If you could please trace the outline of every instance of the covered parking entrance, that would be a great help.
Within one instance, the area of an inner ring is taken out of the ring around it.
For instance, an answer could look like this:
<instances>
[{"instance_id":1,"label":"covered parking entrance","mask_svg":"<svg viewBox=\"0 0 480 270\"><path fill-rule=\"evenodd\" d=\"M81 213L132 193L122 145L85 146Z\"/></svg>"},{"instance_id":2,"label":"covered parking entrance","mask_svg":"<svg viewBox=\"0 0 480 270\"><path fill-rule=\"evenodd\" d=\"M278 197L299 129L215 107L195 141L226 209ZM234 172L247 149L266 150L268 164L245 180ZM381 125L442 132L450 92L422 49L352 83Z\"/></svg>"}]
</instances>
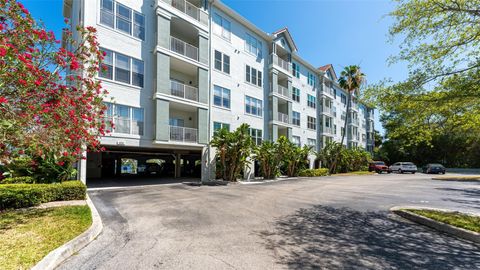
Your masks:
<instances>
[{"instance_id":1,"label":"covered parking entrance","mask_svg":"<svg viewBox=\"0 0 480 270\"><path fill-rule=\"evenodd\" d=\"M126 179L131 182L146 183L150 181L163 182L171 182L174 178L179 180L182 178L197 179L201 179L201 150L187 150L150 149L109 147L102 153L87 153L87 184L93 184L113 179L118 180Z\"/></svg>"}]
</instances>

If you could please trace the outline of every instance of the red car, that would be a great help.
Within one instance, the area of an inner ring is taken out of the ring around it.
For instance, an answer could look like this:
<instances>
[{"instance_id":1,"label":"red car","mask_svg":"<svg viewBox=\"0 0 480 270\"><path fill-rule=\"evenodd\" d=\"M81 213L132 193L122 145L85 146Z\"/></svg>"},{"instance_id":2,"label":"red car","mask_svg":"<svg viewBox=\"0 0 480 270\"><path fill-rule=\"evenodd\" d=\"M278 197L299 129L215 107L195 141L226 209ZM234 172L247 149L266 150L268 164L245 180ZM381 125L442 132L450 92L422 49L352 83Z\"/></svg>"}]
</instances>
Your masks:
<instances>
[{"instance_id":1,"label":"red car","mask_svg":"<svg viewBox=\"0 0 480 270\"><path fill-rule=\"evenodd\" d=\"M369 169L368 167L369 172L375 171L377 173L381 174L383 172L388 172L388 166L382 161L374 161L370 163L369 164Z\"/></svg>"}]
</instances>

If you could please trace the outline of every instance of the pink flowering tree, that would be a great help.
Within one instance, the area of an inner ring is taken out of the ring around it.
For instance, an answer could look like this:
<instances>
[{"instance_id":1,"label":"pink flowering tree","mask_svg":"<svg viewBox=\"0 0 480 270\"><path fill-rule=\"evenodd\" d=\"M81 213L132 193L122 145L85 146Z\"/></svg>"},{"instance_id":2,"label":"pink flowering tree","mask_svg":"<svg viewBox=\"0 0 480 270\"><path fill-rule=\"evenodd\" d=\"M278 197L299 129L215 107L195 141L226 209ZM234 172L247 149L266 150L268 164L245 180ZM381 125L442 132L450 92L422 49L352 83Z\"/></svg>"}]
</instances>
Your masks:
<instances>
[{"instance_id":1,"label":"pink flowering tree","mask_svg":"<svg viewBox=\"0 0 480 270\"><path fill-rule=\"evenodd\" d=\"M103 56L96 38L96 29L92 27L77 27L78 43L73 40L71 31L66 28L61 41L54 36L53 32L47 32L41 24L35 21L22 4L14 0L0 0L0 163L9 164L15 157L29 155L32 159L32 167L38 166L37 160L48 160L60 167L67 166L83 158L82 154L86 148L92 151L100 150L99 137L105 134L106 126L103 115L106 108L102 101L107 93L96 78Z\"/></svg>"}]
</instances>

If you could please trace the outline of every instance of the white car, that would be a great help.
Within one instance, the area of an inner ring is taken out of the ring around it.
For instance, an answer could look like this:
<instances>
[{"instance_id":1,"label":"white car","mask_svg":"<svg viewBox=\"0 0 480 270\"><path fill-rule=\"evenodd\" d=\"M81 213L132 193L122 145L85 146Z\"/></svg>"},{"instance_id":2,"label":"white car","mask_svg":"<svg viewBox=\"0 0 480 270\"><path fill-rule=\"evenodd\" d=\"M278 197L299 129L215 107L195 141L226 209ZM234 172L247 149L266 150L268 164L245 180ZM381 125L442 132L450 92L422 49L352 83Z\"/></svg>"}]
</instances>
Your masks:
<instances>
[{"instance_id":1,"label":"white car","mask_svg":"<svg viewBox=\"0 0 480 270\"><path fill-rule=\"evenodd\" d=\"M417 167L414 163L410 162L398 162L396 163L395 163L389 167L388 173L395 172L400 173L409 172L413 174L415 174L417 171Z\"/></svg>"}]
</instances>

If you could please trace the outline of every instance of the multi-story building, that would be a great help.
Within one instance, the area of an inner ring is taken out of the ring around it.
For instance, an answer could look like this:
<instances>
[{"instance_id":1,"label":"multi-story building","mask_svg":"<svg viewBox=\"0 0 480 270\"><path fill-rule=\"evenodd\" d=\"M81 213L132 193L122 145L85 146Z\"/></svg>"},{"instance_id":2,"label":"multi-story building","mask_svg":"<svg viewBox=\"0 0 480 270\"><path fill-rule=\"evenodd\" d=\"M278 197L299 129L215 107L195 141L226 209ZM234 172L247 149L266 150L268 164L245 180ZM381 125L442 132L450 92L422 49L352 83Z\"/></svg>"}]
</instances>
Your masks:
<instances>
[{"instance_id":1,"label":"multi-story building","mask_svg":"<svg viewBox=\"0 0 480 270\"><path fill-rule=\"evenodd\" d=\"M271 34L264 32L218 0L64 0L64 14L74 24L97 27L99 44L106 55L104 62L105 70L98 75L105 88L109 90L107 118L114 122L111 133L100 140L106 151L101 153L89 153L86 160L80 164L80 179L137 174L177 177L193 177L212 178L214 171L214 154L208 144L214 132L220 128L235 129L243 123L250 124L250 133L256 143L285 136L298 145L310 145L317 151L329 141L340 141L346 113L352 116L347 126L346 146L361 146L369 150L373 149L373 110L355 102L349 112L345 112L347 95L336 83L336 75L331 65L316 68L301 57L289 31L285 28ZM255 176L255 166L244 172L247 178ZM316 157L312 154L309 158L312 168Z\"/></svg>"}]
</instances>

